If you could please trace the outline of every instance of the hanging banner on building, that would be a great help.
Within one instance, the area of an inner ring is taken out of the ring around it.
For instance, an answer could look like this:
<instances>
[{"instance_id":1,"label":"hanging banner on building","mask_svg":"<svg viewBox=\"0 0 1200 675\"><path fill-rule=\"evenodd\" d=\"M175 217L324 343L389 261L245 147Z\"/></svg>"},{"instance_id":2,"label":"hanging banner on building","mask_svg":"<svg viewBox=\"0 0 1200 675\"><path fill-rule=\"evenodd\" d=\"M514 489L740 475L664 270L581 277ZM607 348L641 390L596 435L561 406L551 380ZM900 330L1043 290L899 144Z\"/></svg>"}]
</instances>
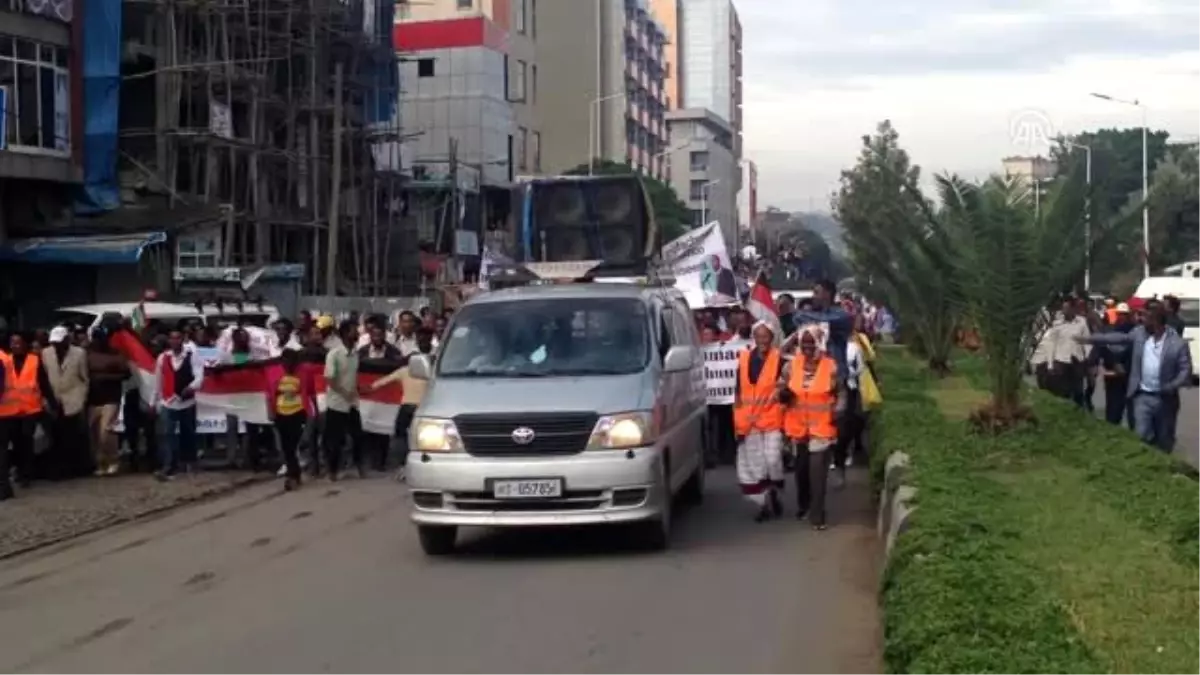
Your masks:
<instances>
[{"instance_id":1,"label":"hanging banner on building","mask_svg":"<svg viewBox=\"0 0 1200 675\"><path fill-rule=\"evenodd\" d=\"M719 223L715 221L700 228L690 231L664 245L662 251L663 264L675 278L675 286L684 294L692 308L729 306L738 302L737 282Z\"/></svg>"},{"instance_id":2,"label":"hanging banner on building","mask_svg":"<svg viewBox=\"0 0 1200 675\"><path fill-rule=\"evenodd\" d=\"M739 354L751 347L752 342L748 340L733 340L728 342L709 344L703 348L707 394L707 403L711 405L729 405L733 403L736 386Z\"/></svg>"}]
</instances>

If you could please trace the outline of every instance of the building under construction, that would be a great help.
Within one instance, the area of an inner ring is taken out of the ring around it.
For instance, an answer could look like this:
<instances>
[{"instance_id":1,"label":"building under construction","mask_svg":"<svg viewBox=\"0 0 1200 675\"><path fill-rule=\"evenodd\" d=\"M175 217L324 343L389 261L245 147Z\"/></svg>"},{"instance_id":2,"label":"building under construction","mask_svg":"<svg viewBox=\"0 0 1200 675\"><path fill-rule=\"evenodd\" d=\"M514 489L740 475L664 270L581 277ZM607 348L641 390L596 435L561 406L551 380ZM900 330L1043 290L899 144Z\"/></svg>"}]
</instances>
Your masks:
<instances>
[{"instance_id":1,"label":"building under construction","mask_svg":"<svg viewBox=\"0 0 1200 675\"><path fill-rule=\"evenodd\" d=\"M72 106L72 119L82 119L80 181L74 202L44 225L14 226L7 248L8 259L41 277L72 277L47 294L54 303L94 281L90 301L127 300L144 289L177 290L191 282L227 279L239 270L288 268L298 291L313 295L399 295L420 285L416 232L400 225L404 208L397 56L391 39L395 8L390 0L89 0L76 20L80 40L72 46L82 65L72 76L82 90Z\"/></svg>"}]
</instances>

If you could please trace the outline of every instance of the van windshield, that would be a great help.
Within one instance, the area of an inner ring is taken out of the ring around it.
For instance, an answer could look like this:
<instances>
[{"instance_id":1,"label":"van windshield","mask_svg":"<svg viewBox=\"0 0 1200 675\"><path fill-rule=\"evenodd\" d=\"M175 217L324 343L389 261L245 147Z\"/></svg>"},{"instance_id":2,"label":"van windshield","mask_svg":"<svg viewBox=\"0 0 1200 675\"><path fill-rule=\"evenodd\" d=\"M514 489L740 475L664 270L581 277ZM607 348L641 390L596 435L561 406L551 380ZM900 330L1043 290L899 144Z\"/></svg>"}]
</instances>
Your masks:
<instances>
[{"instance_id":1,"label":"van windshield","mask_svg":"<svg viewBox=\"0 0 1200 675\"><path fill-rule=\"evenodd\" d=\"M438 357L438 375L445 377L524 377L627 374L641 371L649 362L650 344L646 306L638 299L561 298L549 300L517 300L468 306L456 315Z\"/></svg>"}]
</instances>

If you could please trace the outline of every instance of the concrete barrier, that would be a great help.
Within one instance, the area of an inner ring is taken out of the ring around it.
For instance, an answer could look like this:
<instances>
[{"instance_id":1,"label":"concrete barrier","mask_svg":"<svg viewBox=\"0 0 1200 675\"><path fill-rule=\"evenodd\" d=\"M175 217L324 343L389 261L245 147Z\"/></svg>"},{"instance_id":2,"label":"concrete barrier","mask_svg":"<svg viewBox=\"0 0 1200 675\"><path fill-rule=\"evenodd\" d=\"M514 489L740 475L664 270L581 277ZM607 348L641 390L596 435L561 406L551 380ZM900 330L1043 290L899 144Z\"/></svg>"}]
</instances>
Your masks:
<instances>
[{"instance_id":1,"label":"concrete barrier","mask_svg":"<svg viewBox=\"0 0 1200 675\"><path fill-rule=\"evenodd\" d=\"M913 502L917 494L917 489L907 483L911 461L909 456L902 452L895 452L888 456L885 466L885 475L879 501L879 512L877 522L877 534L885 543L885 557L889 557L899 534L906 529L910 517L916 508Z\"/></svg>"}]
</instances>

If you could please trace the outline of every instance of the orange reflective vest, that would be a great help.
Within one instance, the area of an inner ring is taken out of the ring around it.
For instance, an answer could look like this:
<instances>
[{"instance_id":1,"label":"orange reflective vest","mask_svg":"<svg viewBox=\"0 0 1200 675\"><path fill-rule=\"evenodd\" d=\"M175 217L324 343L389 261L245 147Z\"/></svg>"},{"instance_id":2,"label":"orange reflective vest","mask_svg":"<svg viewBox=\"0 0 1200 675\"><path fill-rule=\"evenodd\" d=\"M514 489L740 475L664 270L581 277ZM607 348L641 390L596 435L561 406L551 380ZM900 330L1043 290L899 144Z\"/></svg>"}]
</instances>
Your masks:
<instances>
[{"instance_id":1,"label":"orange reflective vest","mask_svg":"<svg viewBox=\"0 0 1200 675\"><path fill-rule=\"evenodd\" d=\"M805 382L805 357L798 354L793 361L788 387L795 396L791 405L787 407L784 417L784 430L788 438L834 440L837 436L835 409L837 397L836 384L837 365L832 358L826 356L820 357L815 373Z\"/></svg>"},{"instance_id":2,"label":"orange reflective vest","mask_svg":"<svg viewBox=\"0 0 1200 675\"><path fill-rule=\"evenodd\" d=\"M761 432L779 431L782 429L783 415L782 407L776 399L777 382L776 376L780 368L780 355L778 349L772 349L766 357L757 382L750 382L750 360L754 350L746 350L739 355L738 378L738 392L734 407L734 422L735 434L740 437L756 431Z\"/></svg>"},{"instance_id":3,"label":"orange reflective vest","mask_svg":"<svg viewBox=\"0 0 1200 675\"><path fill-rule=\"evenodd\" d=\"M41 392L38 383L38 373L41 366L39 356L31 353L26 356L21 371L16 373L14 361L10 354L0 352L0 363L4 370L4 389L0 396L0 418L7 418L39 414L43 408Z\"/></svg>"},{"instance_id":4,"label":"orange reflective vest","mask_svg":"<svg viewBox=\"0 0 1200 675\"><path fill-rule=\"evenodd\" d=\"M1116 324L1119 312L1116 308L1107 308L1105 311L1105 315L1107 323L1111 326Z\"/></svg>"}]
</instances>

